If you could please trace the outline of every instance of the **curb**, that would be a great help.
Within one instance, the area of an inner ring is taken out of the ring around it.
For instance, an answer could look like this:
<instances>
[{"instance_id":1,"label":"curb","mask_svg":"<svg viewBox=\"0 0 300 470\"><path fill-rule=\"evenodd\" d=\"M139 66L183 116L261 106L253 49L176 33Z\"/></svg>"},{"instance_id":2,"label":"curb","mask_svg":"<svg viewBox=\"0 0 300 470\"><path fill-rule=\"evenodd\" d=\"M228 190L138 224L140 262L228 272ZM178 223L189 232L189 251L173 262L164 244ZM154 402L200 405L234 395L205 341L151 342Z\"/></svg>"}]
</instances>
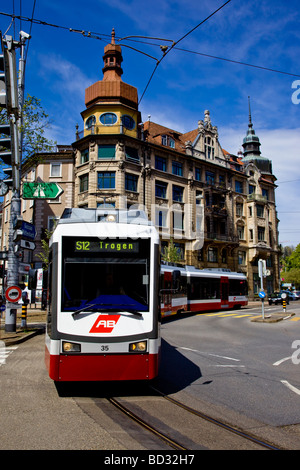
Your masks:
<instances>
[{"instance_id":1,"label":"curb","mask_svg":"<svg viewBox=\"0 0 300 470\"><path fill-rule=\"evenodd\" d=\"M29 333L21 332L16 333L16 337L10 338L2 338L2 336L0 336L0 342L4 342L5 346L9 346L17 344L19 344L28 340L37 335L42 334L45 332L45 325L41 325L41 327L37 327L33 329Z\"/></svg>"},{"instance_id":2,"label":"curb","mask_svg":"<svg viewBox=\"0 0 300 470\"><path fill-rule=\"evenodd\" d=\"M296 314L292 312L288 314L287 313L281 314L283 313L278 314L274 313L270 315L265 315L264 319L261 317L253 318L252 317L251 322L272 323L274 323L290 318L290 317L295 315Z\"/></svg>"}]
</instances>

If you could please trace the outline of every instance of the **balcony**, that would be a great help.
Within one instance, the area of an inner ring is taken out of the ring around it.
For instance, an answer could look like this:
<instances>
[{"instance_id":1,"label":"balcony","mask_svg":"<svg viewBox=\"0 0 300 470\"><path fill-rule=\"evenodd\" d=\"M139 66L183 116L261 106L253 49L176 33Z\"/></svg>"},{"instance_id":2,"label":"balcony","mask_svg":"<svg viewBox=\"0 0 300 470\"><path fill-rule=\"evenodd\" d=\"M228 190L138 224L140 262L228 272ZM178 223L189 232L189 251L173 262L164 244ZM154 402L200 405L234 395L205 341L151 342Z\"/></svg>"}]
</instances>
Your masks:
<instances>
[{"instance_id":1,"label":"balcony","mask_svg":"<svg viewBox=\"0 0 300 470\"><path fill-rule=\"evenodd\" d=\"M219 234L215 232L205 232L204 235L205 239L223 242L237 243L238 245L239 241L239 237L234 235L220 234Z\"/></svg>"},{"instance_id":2,"label":"balcony","mask_svg":"<svg viewBox=\"0 0 300 470\"><path fill-rule=\"evenodd\" d=\"M80 131L76 130L76 140L79 140L87 136L92 135L112 135L119 134L126 135L137 138L140 138L140 132L139 128L130 129L126 128L121 122L121 124L107 125L93 125L85 129Z\"/></svg>"},{"instance_id":3,"label":"balcony","mask_svg":"<svg viewBox=\"0 0 300 470\"><path fill-rule=\"evenodd\" d=\"M268 199L267 198L267 197L257 193L252 193L247 196L247 201L253 201L264 202L266 203Z\"/></svg>"}]
</instances>

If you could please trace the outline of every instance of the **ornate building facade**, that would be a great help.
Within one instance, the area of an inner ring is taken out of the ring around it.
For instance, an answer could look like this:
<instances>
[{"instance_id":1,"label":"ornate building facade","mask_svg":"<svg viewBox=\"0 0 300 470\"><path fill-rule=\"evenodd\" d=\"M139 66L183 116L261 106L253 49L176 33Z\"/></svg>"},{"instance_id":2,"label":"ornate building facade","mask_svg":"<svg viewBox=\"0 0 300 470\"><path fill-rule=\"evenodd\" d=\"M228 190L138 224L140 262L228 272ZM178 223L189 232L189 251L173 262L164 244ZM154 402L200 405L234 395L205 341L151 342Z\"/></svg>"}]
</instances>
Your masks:
<instances>
[{"instance_id":1,"label":"ornate building facade","mask_svg":"<svg viewBox=\"0 0 300 470\"><path fill-rule=\"evenodd\" d=\"M276 179L272 172L271 162L260 154L260 142L254 131L250 112L247 134L243 141L243 152L236 156L225 151L220 144L217 127L212 124L210 114L207 109L195 129L184 134L148 120L143 123L138 107L138 89L122 81L122 48L116 44L113 30L111 42L104 49L103 79L88 87L85 94L85 108L82 112L83 128L76 130L76 139L66 160L61 152L39 160L34 171L42 173L41 180L48 181L50 176L42 171L43 166L52 161L67 167L68 197L63 196L55 206L57 218L67 206L94 208L104 204L109 207L126 208L137 205L147 211L149 217L159 230L163 250L172 240L180 256L180 263L195 265L200 268L220 268L245 272L248 277L250 299L259 293L258 259L265 259L268 269L265 288L271 291L279 288L279 262L277 220L275 197ZM37 224L38 207L47 202L35 200L31 204L36 207L35 212L23 211L24 220L32 220ZM30 159L23 168L23 178L27 177L32 163Z\"/></svg>"}]
</instances>

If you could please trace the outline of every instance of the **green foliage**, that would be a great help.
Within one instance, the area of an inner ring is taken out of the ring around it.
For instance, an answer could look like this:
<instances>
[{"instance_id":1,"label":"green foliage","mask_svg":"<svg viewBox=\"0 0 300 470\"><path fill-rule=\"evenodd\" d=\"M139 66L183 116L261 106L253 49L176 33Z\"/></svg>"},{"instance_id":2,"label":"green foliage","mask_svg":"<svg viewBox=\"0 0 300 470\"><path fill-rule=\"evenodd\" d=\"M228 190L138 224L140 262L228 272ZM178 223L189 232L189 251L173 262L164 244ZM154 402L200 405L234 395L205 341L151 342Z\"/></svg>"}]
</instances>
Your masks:
<instances>
[{"instance_id":1,"label":"green foliage","mask_svg":"<svg viewBox=\"0 0 300 470\"><path fill-rule=\"evenodd\" d=\"M168 262L174 262L172 263L180 262L181 260L180 254L178 253L178 249L174 246L173 239L171 239L169 244L168 247L165 247L162 253L162 260Z\"/></svg>"},{"instance_id":2,"label":"green foliage","mask_svg":"<svg viewBox=\"0 0 300 470\"><path fill-rule=\"evenodd\" d=\"M43 108L41 104L41 100L28 94L24 101L23 110L23 122L19 130L22 134L22 156L23 160L36 153L53 151L53 149L56 145L56 142L49 140L45 135L46 130L50 128L51 123L48 115ZM5 108L0 108L0 123L4 123L7 122L7 114Z\"/></svg>"},{"instance_id":3,"label":"green foliage","mask_svg":"<svg viewBox=\"0 0 300 470\"><path fill-rule=\"evenodd\" d=\"M284 282L293 283L296 287L300 288L300 244L293 250L291 250L289 255L284 258L282 258L281 262L283 267L283 271L281 273L281 277L284 278Z\"/></svg>"},{"instance_id":4,"label":"green foliage","mask_svg":"<svg viewBox=\"0 0 300 470\"><path fill-rule=\"evenodd\" d=\"M48 270L49 260L49 239L50 239L53 232L47 229L46 228L45 233L46 238L41 240L42 247L42 251L36 255L42 261L43 265L43 269L46 271Z\"/></svg>"}]
</instances>

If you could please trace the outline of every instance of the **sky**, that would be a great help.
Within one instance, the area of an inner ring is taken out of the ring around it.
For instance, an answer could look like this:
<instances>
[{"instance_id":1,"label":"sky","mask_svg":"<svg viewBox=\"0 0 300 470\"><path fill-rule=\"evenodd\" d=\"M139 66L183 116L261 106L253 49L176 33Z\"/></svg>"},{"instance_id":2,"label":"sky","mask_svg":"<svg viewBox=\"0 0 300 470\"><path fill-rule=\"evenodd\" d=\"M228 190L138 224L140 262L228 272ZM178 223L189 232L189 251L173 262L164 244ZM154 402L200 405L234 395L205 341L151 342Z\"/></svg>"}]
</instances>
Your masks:
<instances>
[{"instance_id":1,"label":"sky","mask_svg":"<svg viewBox=\"0 0 300 470\"><path fill-rule=\"evenodd\" d=\"M248 126L248 96L250 96L252 120L256 134L260 138L262 155L272 160L273 172L277 178L276 201L279 221L279 241L284 246L296 246L300 241L300 11L299 0L175 0L126 0L86 0L82 2L75 0L8 0L0 5L0 31L18 40L20 30L30 34L31 38L26 42L25 93L39 98L52 123L46 135L61 145L74 143L76 124L83 130L81 113L85 108L84 100L85 88L102 79L103 49L110 41L112 28L115 28L116 42L122 46L123 64L123 81L137 88L140 101L139 107L144 122L151 116L151 121L184 133L197 128L198 120L204 119L204 111L209 109L212 123L218 128L221 147L236 155L241 148ZM160 45L170 46L164 57ZM13 19L6 14L23 17Z\"/></svg>"}]
</instances>

